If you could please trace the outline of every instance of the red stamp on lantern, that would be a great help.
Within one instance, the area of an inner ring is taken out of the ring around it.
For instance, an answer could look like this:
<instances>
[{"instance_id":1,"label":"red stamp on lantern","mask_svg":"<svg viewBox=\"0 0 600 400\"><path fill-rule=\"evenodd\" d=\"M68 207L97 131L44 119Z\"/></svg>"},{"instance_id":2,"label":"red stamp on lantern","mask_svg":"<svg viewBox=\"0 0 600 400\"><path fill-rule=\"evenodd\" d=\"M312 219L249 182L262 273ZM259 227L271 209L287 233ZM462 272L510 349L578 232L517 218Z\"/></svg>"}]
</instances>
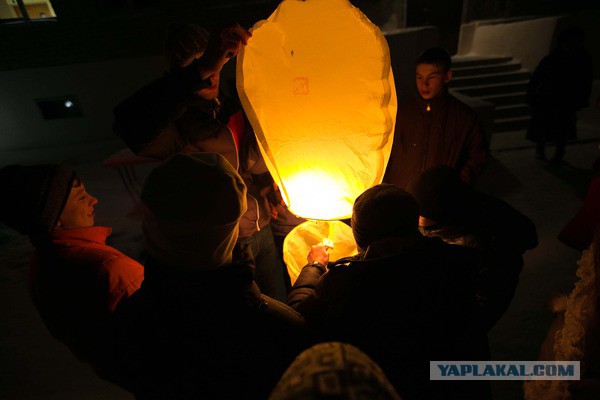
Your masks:
<instances>
[{"instance_id":1,"label":"red stamp on lantern","mask_svg":"<svg viewBox=\"0 0 600 400\"><path fill-rule=\"evenodd\" d=\"M296 77L294 79L293 94L296 95L308 95L309 93L309 81L307 77Z\"/></svg>"}]
</instances>

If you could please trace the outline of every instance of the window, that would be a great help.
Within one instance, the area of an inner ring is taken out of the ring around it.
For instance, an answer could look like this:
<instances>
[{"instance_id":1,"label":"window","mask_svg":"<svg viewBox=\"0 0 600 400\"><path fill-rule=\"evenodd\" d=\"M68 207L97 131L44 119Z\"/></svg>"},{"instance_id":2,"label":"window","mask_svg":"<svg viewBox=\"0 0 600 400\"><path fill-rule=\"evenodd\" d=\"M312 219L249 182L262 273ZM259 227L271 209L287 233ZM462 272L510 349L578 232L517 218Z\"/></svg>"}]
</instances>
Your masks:
<instances>
[{"instance_id":1,"label":"window","mask_svg":"<svg viewBox=\"0 0 600 400\"><path fill-rule=\"evenodd\" d=\"M50 19L56 19L56 15L52 6L50 0L0 0L0 21L5 22L19 22L34 21Z\"/></svg>"}]
</instances>

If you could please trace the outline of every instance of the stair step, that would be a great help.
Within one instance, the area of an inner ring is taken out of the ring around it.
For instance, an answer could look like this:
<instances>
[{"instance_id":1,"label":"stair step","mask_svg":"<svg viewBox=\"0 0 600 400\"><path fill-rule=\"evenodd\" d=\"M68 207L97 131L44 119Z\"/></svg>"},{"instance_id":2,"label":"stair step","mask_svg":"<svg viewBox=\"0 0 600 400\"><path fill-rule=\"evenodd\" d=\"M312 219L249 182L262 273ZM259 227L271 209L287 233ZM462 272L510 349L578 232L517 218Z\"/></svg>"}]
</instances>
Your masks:
<instances>
[{"instance_id":1,"label":"stair step","mask_svg":"<svg viewBox=\"0 0 600 400\"><path fill-rule=\"evenodd\" d=\"M499 106L495 108L494 113L494 119L512 118L523 117L531 115L531 108L528 104L522 103L514 104Z\"/></svg>"},{"instance_id":2,"label":"stair step","mask_svg":"<svg viewBox=\"0 0 600 400\"><path fill-rule=\"evenodd\" d=\"M478 97L482 100L491 102L497 106L510 105L518 104L526 102L526 94L527 93L524 91L512 93L504 94L497 94Z\"/></svg>"},{"instance_id":3,"label":"stair step","mask_svg":"<svg viewBox=\"0 0 600 400\"><path fill-rule=\"evenodd\" d=\"M531 117L527 116L525 117L511 118L495 119L493 125L493 132L495 133L513 131L528 129L527 128L529 124L530 118Z\"/></svg>"},{"instance_id":4,"label":"stair step","mask_svg":"<svg viewBox=\"0 0 600 400\"><path fill-rule=\"evenodd\" d=\"M458 91L468 96L478 97L482 97L490 95L499 94L509 94L509 93L526 91L529 83L526 79L523 81L515 81L507 82L496 84L485 84L473 86L465 87L461 87Z\"/></svg>"},{"instance_id":5,"label":"stair step","mask_svg":"<svg viewBox=\"0 0 600 400\"><path fill-rule=\"evenodd\" d=\"M457 56L452 59L452 64L453 68L460 68L472 66L480 66L485 65L505 63L511 61L513 57L482 57L462 56Z\"/></svg>"},{"instance_id":6,"label":"stair step","mask_svg":"<svg viewBox=\"0 0 600 400\"><path fill-rule=\"evenodd\" d=\"M457 78L469 76L504 72L517 71L521 70L521 64L517 62L512 61L506 63L487 65L478 66L460 67L452 67L453 77Z\"/></svg>"},{"instance_id":7,"label":"stair step","mask_svg":"<svg viewBox=\"0 0 600 400\"><path fill-rule=\"evenodd\" d=\"M464 87L489 84L520 81L529 80L531 74L527 71L522 70L515 72L508 72L485 74L463 77L453 78L450 82L451 87L456 89Z\"/></svg>"}]
</instances>

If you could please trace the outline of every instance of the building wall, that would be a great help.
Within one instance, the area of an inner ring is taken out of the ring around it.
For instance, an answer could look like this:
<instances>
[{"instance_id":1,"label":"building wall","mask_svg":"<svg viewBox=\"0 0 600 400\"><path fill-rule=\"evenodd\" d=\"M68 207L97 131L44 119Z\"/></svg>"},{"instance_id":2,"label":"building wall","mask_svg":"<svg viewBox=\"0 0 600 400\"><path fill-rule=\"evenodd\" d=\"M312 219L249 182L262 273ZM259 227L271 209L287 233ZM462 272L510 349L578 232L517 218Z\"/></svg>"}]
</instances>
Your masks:
<instances>
[{"instance_id":1,"label":"building wall","mask_svg":"<svg viewBox=\"0 0 600 400\"><path fill-rule=\"evenodd\" d=\"M166 64L161 55L124 60L117 60L20 70L0 71L0 132L0 149L5 150L44 147L55 147L70 144L105 140L114 138L112 127L114 106L141 87L162 74ZM79 117L48 120L44 119L35 100L73 95L79 100L83 114Z\"/></svg>"},{"instance_id":2,"label":"building wall","mask_svg":"<svg viewBox=\"0 0 600 400\"><path fill-rule=\"evenodd\" d=\"M458 48L458 55L499 56L510 56L520 61L524 68L533 70L542 58L549 53L560 16L516 21L478 21L462 25L461 30L461 35Z\"/></svg>"}]
</instances>

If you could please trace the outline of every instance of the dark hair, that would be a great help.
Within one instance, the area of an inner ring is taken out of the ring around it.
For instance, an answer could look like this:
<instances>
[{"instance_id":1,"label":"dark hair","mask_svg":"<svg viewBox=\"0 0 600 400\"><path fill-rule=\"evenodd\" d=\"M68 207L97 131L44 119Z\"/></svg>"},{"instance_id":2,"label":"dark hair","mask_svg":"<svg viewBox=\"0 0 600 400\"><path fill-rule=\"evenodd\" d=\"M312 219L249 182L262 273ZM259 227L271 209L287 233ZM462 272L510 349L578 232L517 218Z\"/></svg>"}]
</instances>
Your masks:
<instances>
[{"instance_id":1,"label":"dark hair","mask_svg":"<svg viewBox=\"0 0 600 400\"><path fill-rule=\"evenodd\" d=\"M395 185L387 184L380 184L367 190L357 198L354 204L351 224L357 245L363 249L373 242L388 237L401 236L417 232L418 228L419 210L416 200L408 193Z\"/></svg>"},{"instance_id":2,"label":"dark hair","mask_svg":"<svg viewBox=\"0 0 600 400\"><path fill-rule=\"evenodd\" d=\"M195 54L203 52L207 46L209 33L206 29L198 25L192 24L184 24L172 23L168 30L165 45L165 52L171 69L183 67L191 62Z\"/></svg>"},{"instance_id":3,"label":"dark hair","mask_svg":"<svg viewBox=\"0 0 600 400\"><path fill-rule=\"evenodd\" d=\"M416 61L415 65L424 64L430 64L442 67L444 72L448 72L451 68L451 58L447 51L440 47L433 47L426 50L419 55Z\"/></svg>"}]
</instances>

